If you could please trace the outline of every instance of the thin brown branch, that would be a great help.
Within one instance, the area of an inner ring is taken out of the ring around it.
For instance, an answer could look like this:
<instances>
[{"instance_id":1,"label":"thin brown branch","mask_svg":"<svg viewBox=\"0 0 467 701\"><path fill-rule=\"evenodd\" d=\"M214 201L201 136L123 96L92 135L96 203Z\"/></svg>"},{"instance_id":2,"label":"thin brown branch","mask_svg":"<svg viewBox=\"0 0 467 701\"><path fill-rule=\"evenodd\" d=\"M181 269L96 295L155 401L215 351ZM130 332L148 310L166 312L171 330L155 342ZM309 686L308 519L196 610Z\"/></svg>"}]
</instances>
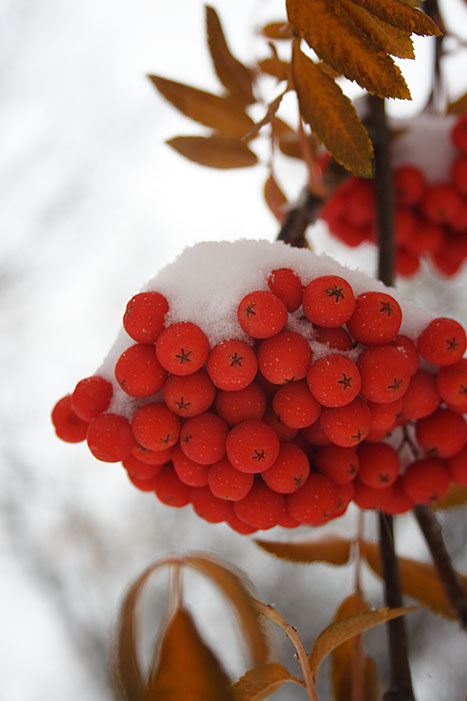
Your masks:
<instances>
[{"instance_id":1,"label":"thin brown branch","mask_svg":"<svg viewBox=\"0 0 467 701\"><path fill-rule=\"evenodd\" d=\"M463 628L467 633L467 592L453 566L452 561L445 544L440 523L436 515L431 508L423 505L416 505L414 509L414 514L425 538L440 580L443 586L447 598L453 610L456 614Z\"/></svg>"}]
</instances>

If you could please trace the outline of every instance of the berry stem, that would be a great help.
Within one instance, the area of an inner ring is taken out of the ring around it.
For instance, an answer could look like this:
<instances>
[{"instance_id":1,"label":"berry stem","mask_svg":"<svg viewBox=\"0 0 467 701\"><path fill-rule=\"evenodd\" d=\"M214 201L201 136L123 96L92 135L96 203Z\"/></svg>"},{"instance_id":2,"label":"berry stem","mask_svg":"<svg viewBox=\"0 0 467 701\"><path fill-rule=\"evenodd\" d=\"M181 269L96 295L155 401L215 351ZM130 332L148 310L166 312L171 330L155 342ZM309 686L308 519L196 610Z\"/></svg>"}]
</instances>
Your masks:
<instances>
[{"instance_id":1,"label":"berry stem","mask_svg":"<svg viewBox=\"0 0 467 701\"><path fill-rule=\"evenodd\" d=\"M443 55L443 42L446 31L440 12L438 0L426 0L424 8L425 13L429 15L437 24L443 33L442 35L435 37L434 53L433 60L433 72L432 89L427 104L427 108L439 112L443 111L445 108L446 95L443 84L441 66L441 59Z\"/></svg>"},{"instance_id":2,"label":"berry stem","mask_svg":"<svg viewBox=\"0 0 467 701\"><path fill-rule=\"evenodd\" d=\"M453 567L451 558L446 548L441 527L436 515L431 508L423 505L418 505L413 508L415 516L424 536L429 549L440 580L442 584L447 598L453 610L456 614L464 630L467 632L467 594L458 575Z\"/></svg>"}]
</instances>

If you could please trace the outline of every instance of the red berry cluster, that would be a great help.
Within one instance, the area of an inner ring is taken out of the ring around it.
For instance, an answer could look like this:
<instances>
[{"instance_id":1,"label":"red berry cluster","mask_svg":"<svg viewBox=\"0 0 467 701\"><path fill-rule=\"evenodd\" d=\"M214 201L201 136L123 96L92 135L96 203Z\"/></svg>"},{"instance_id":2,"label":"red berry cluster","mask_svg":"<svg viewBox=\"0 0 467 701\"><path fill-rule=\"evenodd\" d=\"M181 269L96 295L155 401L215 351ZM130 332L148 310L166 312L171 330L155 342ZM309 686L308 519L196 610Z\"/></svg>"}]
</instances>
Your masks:
<instances>
[{"instance_id":1,"label":"red berry cluster","mask_svg":"<svg viewBox=\"0 0 467 701\"><path fill-rule=\"evenodd\" d=\"M394 189L396 206L394 226L396 246L396 271L403 276L412 276L419 270L421 257L428 259L438 271L449 277L457 273L467 256L467 114L455 121L450 133L451 141L458 154L450 166L450 181L428 183L422 170L414 165L402 165L395 168L393 174ZM375 242L375 209L374 182L351 176L327 202L320 215L326 221L331 232L348 246L356 247L364 241Z\"/></svg>"},{"instance_id":2,"label":"red berry cluster","mask_svg":"<svg viewBox=\"0 0 467 701\"><path fill-rule=\"evenodd\" d=\"M200 326L188 320L170 323L168 299L156 291L140 292L129 301L123 319L124 329L133 342L118 358L114 366L115 382L96 375L80 381L72 394L62 398L51 412L58 437L71 442L86 440L93 455L104 462L122 462L131 482L142 491L154 492L162 503L178 508L191 503L196 514L210 522L225 522L242 534L277 526L320 525L343 514L352 500L361 508L396 513L407 511L417 502L432 503L444 496L451 482L467 484L467 425L463 415L467 410L467 384L466 333L459 323L446 317L432 320L415 340L400 334L402 311L396 299L384 291L368 291L356 295L348 281L337 275L321 275L304 284L295 270L284 268L271 271L263 287L237 300L238 338L229 338L213 346ZM126 394L131 411L125 416L112 411L112 395Z\"/></svg>"}]
</instances>

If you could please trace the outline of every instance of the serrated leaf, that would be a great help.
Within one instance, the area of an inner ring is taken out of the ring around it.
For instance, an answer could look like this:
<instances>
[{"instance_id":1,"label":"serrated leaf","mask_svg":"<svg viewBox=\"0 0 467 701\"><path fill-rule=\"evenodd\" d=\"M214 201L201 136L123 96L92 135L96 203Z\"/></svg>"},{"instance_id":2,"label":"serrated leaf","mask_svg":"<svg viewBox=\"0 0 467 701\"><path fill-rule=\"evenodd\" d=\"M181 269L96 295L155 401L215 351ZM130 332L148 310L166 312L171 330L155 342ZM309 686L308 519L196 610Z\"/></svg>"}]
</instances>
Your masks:
<instances>
[{"instance_id":1,"label":"serrated leaf","mask_svg":"<svg viewBox=\"0 0 467 701\"><path fill-rule=\"evenodd\" d=\"M338 645L363 632L388 621L416 610L419 607L402 607L392 609L386 608L363 612L353 615L332 623L324 629L316 639L309 657L311 669L315 677L322 662Z\"/></svg>"},{"instance_id":2,"label":"serrated leaf","mask_svg":"<svg viewBox=\"0 0 467 701\"><path fill-rule=\"evenodd\" d=\"M360 5L386 22L398 28L423 36L440 36L442 33L434 21L426 14L412 7L408 4L399 0L351 0L356 4Z\"/></svg>"},{"instance_id":3,"label":"serrated leaf","mask_svg":"<svg viewBox=\"0 0 467 701\"><path fill-rule=\"evenodd\" d=\"M158 664L153 677L149 681L147 693L147 701L179 701L184 698L193 701L216 701L234 699L230 680L217 657L202 639L190 614L184 607L178 607L168 624L160 644Z\"/></svg>"},{"instance_id":4,"label":"serrated leaf","mask_svg":"<svg viewBox=\"0 0 467 701\"><path fill-rule=\"evenodd\" d=\"M235 100L244 105L256 103L252 88L252 79L249 69L233 56L227 44L223 30L218 16L214 8L206 5L206 26L208 45L214 68L219 79Z\"/></svg>"},{"instance_id":5,"label":"serrated leaf","mask_svg":"<svg viewBox=\"0 0 467 701\"><path fill-rule=\"evenodd\" d=\"M264 187L264 196L267 204L272 213L280 224L284 221L285 213L285 208L287 204L287 199L271 172L266 181Z\"/></svg>"},{"instance_id":6,"label":"serrated leaf","mask_svg":"<svg viewBox=\"0 0 467 701\"><path fill-rule=\"evenodd\" d=\"M413 59L415 57L412 40L409 32L394 26L382 20L376 15L368 11L351 0L340 0L342 6L356 25L373 41L385 52L394 56L401 58Z\"/></svg>"},{"instance_id":7,"label":"serrated leaf","mask_svg":"<svg viewBox=\"0 0 467 701\"><path fill-rule=\"evenodd\" d=\"M257 163L257 157L242 140L215 134L207 137L199 136L182 136L169 139L166 143L186 158L199 164L209 167L223 169L250 167Z\"/></svg>"},{"instance_id":8,"label":"serrated leaf","mask_svg":"<svg viewBox=\"0 0 467 701\"><path fill-rule=\"evenodd\" d=\"M452 620L457 620L457 615L452 609L447 599L440 581L434 567L426 563L422 563L411 559L397 557L401 589L406 595L416 599L436 613L444 616ZM361 544L361 551L371 569L380 576L382 576L378 545L366 542ZM467 576L458 574L465 589L467 592Z\"/></svg>"},{"instance_id":9,"label":"serrated leaf","mask_svg":"<svg viewBox=\"0 0 467 701\"><path fill-rule=\"evenodd\" d=\"M276 663L269 663L252 668L233 685L232 689L235 701L261 701L267 698L281 687L287 682L291 682L303 685L300 679L291 675L283 665Z\"/></svg>"},{"instance_id":10,"label":"serrated leaf","mask_svg":"<svg viewBox=\"0 0 467 701\"><path fill-rule=\"evenodd\" d=\"M452 484L446 496L440 501L435 504L433 508L436 510L444 510L459 507L463 507L467 505L467 486L464 486Z\"/></svg>"},{"instance_id":11,"label":"serrated leaf","mask_svg":"<svg viewBox=\"0 0 467 701\"><path fill-rule=\"evenodd\" d=\"M263 36L269 39L276 40L285 40L293 38L293 33L291 28L286 21L277 21L268 23L262 27L259 33Z\"/></svg>"},{"instance_id":12,"label":"serrated leaf","mask_svg":"<svg viewBox=\"0 0 467 701\"><path fill-rule=\"evenodd\" d=\"M447 111L448 114L463 114L467 113L467 93L454 102L449 104Z\"/></svg>"},{"instance_id":13,"label":"serrated leaf","mask_svg":"<svg viewBox=\"0 0 467 701\"><path fill-rule=\"evenodd\" d=\"M211 579L227 598L233 607L240 625L251 661L255 665L263 664L269 660L269 645L256 604L249 591L250 586L245 576L237 570L233 570L231 566L227 567L212 558L202 556L190 555L184 558L184 563L200 572Z\"/></svg>"},{"instance_id":14,"label":"serrated leaf","mask_svg":"<svg viewBox=\"0 0 467 701\"><path fill-rule=\"evenodd\" d=\"M149 78L160 93L175 107L186 116L204 125L223 133L228 136L241 137L252 127L253 121L235 101L227 97L221 97L178 82L166 79L156 75L150 75Z\"/></svg>"},{"instance_id":15,"label":"serrated leaf","mask_svg":"<svg viewBox=\"0 0 467 701\"><path fill-rule=\"evenodd\" d=\"M341 565L346 564L349 560L352 542L335 535L330 535L321 539L299 543L289 543L277 541L267 541L259 539L255 539L255 543L264 550L274 555L279 558L294 562L304 563L325 562L336 565Z\"/></svg>"},{"instance_id":16,"label":"serrated leaf","mask_svg":"<svg viewBox=\"0 0 467 701\"><path fill-rule=\"evenodd\" d=\"M351 102L344 94L339 86L330 78L311 60L302 53L296 44L294 44L292 67L293 80L299 100L300 110L304 120L323 143L336 160L355 175L362 177L371 177L373 148L367 132L361 123Z\"/></svg>"},{"instance_id":17,"label":"serrated leaf","mask_svg":"<svg viewBox=\"0 0 467 701\"><path fill-rule=\"evenodd\" d=\"M383 97L391 97L410 100L410 93L400 70L389 56L383 51L354 24L340 4L334 0L330 2L326 0L287 0L287 9L289 21L299 36L303 38L322 60L329 64L335 71L356 82L370 93Z\"/></svg>"}]
</instances>

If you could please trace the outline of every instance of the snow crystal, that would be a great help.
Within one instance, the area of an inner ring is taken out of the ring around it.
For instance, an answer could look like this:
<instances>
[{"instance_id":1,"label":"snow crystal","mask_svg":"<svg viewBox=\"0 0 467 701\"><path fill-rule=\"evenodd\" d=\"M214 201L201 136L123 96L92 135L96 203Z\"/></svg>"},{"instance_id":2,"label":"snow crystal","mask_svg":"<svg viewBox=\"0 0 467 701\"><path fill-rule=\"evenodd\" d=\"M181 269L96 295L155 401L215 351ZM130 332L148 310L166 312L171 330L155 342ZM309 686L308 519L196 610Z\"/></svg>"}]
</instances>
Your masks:
<instances>
[{"instance_id":1,"label":"snow crystal","mask_svg":"<svg viewBox=\"0 0 467 701\"><path fill-rule=\"evenodd\" d=\"M293 268L305 284L319 276L331 274L343 277L350 283L356 295L370 291L386 291L398 300L403 312L403 320L400 332L415 339L434 316L418 307L396 290L360 272L343 266L327 255L317 255L306 249L294 248L283 242L245 239L234 242L202 242L187 248L174 260L145 285L142 291L156 291L167 297L169 308L166 324L184 321L190 321L200 326L209 338L211 346L231 338L252 342L239 325L237 317L237 306L245 295L256 290L268 290L267 279L272 270L283 267ZM159 398L160 394L147 400L134 400L124 393L116 382L114 375L115 364L122 352L135 342L122 329L102 366L96 372L114 384L114 396L109 410L129 417L141 403ZM289 327L303 334L311 343L315 360L329 352L329 347L313 341L311 324L300 322L301 310L289 316ZM347 354L355 360L356 351L351 351Z\"/></svg>"}]
</instances>

